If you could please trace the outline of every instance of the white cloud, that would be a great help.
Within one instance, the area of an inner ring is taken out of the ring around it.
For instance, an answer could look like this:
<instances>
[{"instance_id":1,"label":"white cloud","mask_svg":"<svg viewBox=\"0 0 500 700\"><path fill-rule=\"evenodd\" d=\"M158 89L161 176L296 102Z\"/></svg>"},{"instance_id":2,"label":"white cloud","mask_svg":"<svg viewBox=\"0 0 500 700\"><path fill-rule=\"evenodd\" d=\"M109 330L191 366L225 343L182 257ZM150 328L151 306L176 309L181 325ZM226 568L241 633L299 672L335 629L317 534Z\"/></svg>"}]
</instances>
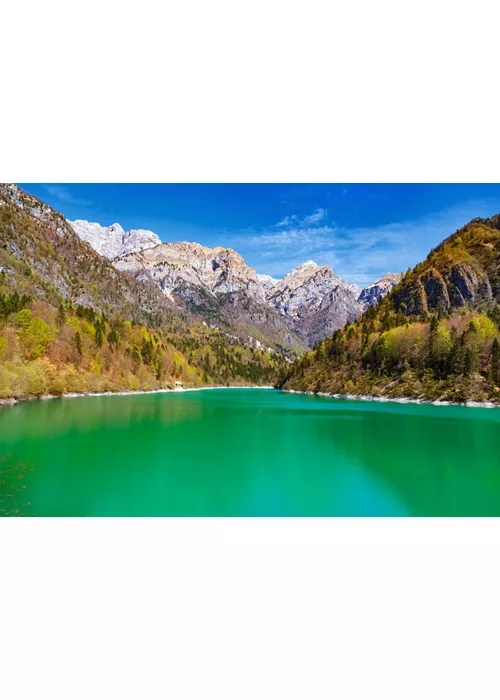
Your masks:
<instances>
[{"instance_id":1,"label":"white cloud","mask_svg":"<svg viewBox=\"0 0 500 700\"><path fill-rule=\"evenodd\" d=\"M69 204L82 205L88 205L92 203L76 197L75 198L67 188L67 187L56 185L46 185L45 189L49 195L61 201Z\"/></svg>"},{"instance_id":2,"label":"white cloud","mask_svg":"<svg viewBox=\"0 0 500 700\"><path fill-rule=\"evenodd\" d=\"M348 282L366 286L387 272L401 272L424 259L433 247L446 237L475 217L488 217L500 210L500 202L491 200L465 202L459 206L421 216L415 219L401 222L393 222L372 227L344 227L333 224L317 225L326 218L326 210L318 210L308 217L291 222L286 220L266 230L253 230L242 232L231 239L232 244L243 256L252 258L252 263L259 272L280 276L305 260L313 259L319 264L329 265Z\"/></svg>"},{"instance_id":3,"label":"white cloud","mask_svg":"<svg viewBox=\"0 0 500 700\"><path fill-rule=\"evenodd\" d=\"M318 208L314 213L310 215L305 217L302 221L302 225L313 225L322 221L327 218L327 210L323 208Z\"/></svg>"},{"instance_id":4,"label":"white cloud","mask_svg":"<svg viewBox=\"0 0 500 700\"><path fill-rule=\"evenodd\" d=\"M300 218L295 214L286 217L275 225L280 228L288 228L293 226L304 227L314 226L325 220L329 214L325 208L317 208L313 213L302 218Z\"/></svg>"},{"instance_id":5,"label":"white cloud","mask_svg":"<svg viewBox=\"0 0 500 700\"><path fill-rule=\"evenodd\" d=\"M298 218L295 214L291 216L287 216L281 221L276 224L277 227L287 227L291 225L298 220Z\"/></svg>"}]
</instances>

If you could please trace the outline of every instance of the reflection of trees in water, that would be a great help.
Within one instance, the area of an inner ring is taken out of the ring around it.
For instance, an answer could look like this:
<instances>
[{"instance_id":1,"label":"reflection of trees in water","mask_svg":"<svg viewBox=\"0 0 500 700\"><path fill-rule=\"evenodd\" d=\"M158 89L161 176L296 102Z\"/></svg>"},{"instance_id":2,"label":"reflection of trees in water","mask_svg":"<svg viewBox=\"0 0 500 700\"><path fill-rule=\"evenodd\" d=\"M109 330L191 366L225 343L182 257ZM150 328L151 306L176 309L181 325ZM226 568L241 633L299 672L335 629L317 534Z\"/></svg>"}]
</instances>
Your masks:
<instances>
[{"instance_id":1,"label":"reflection of trees in water","mask_svg":"<svg viewBox=\"0 0 500 700\"><path fill-rule=\"evenodd\" d=\"M193 394L139 394L131 396L83 397L52 399L21 403L4 409L2 413L2 432L10 440L43 437L48 429L51 436L64 434L76 426L79 431L90 431L102 428L104 423L109 428L117 427L122 428L128 424L151 420L167 423L178 422L200 414L202 410L201 406L196 407L196 401L192 400ZM2 445L2 440L0 436L0 450Z\"/></svg>"},{"instance_id":2,"label":"reflection of trees in water","mask_svg":"<svg viewBox=\"0 0 500 700\"><path fill-rule=\"evenodd\" d=\"M33 467L21 461L17 461L8 455L0 456L0 516L19 516L32 515L29 499L29 488L25 481L28 474L33 471Z\"/></svg>"},{"instance_id":3,"label":"reflection of trees in water","mask_svg":"<svg viewBox=\"0 0 500 700\"><path fill-rule=\"evenodd\" d=\"M196 497L202 479L207 453L205 445L197 440L199 426L207 421L207 407L201 404L206 399L194 392L180 395L167 394L80 398L42 401L17 405L5 411L0 438L0 453L11 453L19 460L32 461L34 466L29 480L35 514L56 516L105 514L118 515L149 515L148 508L152 504L155 514L164 514L165 502L178 507L180 514L187 499ZM8 489L8 512L15 515L23 513L22 504L13 506L13 491ZM183 459L185 451L191 456L190 460Z\"/></svg>"},{"instance_id":4,"label":"reflection of trees in water","mask_svg":"<svg viewBox=\"0 0 500 700\"><path fill-rule=\"evenodd\" d=\"M262 396L234 393L203 392L199 393L58 400L15 406L2 412L0 443L0 506L2 515L321 515L339 514L500 515L500 411L465 408L333 401L317 397L293 396L272 392Z\"/></svg>"},{"instance_id":5,"label":"reflection of trees in water","mask_svg":"<svg viewBox=\"0 0 500 700\"><path fill-rule=\"evenodd\" d=\"M329 439L333 441L337 450L385 482L394 493L405 503L412 514L426 516L500 516L500 415L491 410L459 407L403 406L389 408L382 406L353 404L345 407L345 413L356 416L346 431L344 424L331 420Z\"/></svg>"}]
</instances>

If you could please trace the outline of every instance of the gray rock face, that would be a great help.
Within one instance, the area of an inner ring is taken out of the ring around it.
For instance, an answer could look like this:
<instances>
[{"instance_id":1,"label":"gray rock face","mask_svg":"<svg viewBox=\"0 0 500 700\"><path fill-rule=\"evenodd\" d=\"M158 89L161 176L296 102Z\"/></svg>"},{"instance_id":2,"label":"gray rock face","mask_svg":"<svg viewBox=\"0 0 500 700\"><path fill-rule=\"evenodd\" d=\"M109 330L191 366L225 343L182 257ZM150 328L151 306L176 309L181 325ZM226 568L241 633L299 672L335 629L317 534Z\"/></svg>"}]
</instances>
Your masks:
<instances>
[{"instance_id":1,"label":"gray rock face","mask_svg":"<svg viewBox=\"0 0 500 700\"><path fill-rule=\"evenodd\" d=\"M377 280L372 284L362 290L358 299L366 307L377 304L380 298L386 294L398 284L401 279L402 275L401 273L386 273L384 276Z\"/></svg>"},{"instance_id":2,"label":"gray rock face","mask_svg":"<svg viewBox=\"0 0 500 700\"><path fill-rule=\"evenodd\" d=\"M308 261L291 271L280 281L265 293L266 301L285 317L288 323L311 345L327 337L330 333L356 318L362 311L362 307L357 301L361 290L356 286L348 284L334 273L330 267L318 265L312 261Z\"/></svg>"},{"instance_id":3,"label":"gray rock face","mask_svg":"<svg viewBox=\"0 0 500 700\"><path fill-rule=\"evenodd\" d=\"M422 275L397 292L395 299L396 306L409 314L419 315L427 311L440 309L445 312L452 308L456 308L473 305L479 302L491 300L494 296L490 282L486 274L480 275L471 266L462 264L454 267L444 276L434 268L430 268Z\"/></svg>"},{"instance_id":4,"label":"gray rock face","mask_svg":"<svg viewBox=\"0 0 500 700\"><path fill-rule=\"evenodd\" d=\"M222 304L235 316L258 322L260 313L268 325L280 325L298 334L303 341L311 345L325 338L335 330L358 317L369 304L374 303L399 281L399 275L388 274L364 290L349 284L336 275L330 267L318 265L312 261L301 264L279 280L267 275L259 275L232 249L219 247L211 248L194 243L161 243L155 233L140 230L127 232L118 224L106 227L84 221L69 222L76 232L102 255L111 259L117 269L131 274L140 281L156 283L163 293L172 299L179 298L196 307L207 303L207 296L220 299L226 294ZM274 313L262 312L262 306ZM246 300L252 300L250 307Z\"/></svg>"},{"instance_id":5,"label":"gray rock face","mask_svg":"<svg viewBox=\"0 0 500 700\"><path fill-rule=\"evenodd\" d=\"M114 261L115 268L136 273L142 270L148 271L150 275L159 285L165 294L170 294L183 285L201 287L212 294L221 294L244 291L251 296L264 300L264 296L255 270L245 264L241 256L232 249L207 247L194 243L164 243L153 248L122 256Z\"/></svg>"},{"instance_id":6,"label":"gray rock face","mask_svg":"<svg viewBox=\"0 0 500 700\"><path fill-rule=\"evenodd\" d=\"M25 211L30 216L32 216L44 222L51 222L53 217L53 210L45 203L31 195L27 195L19 186L13 183L2 183L1 187L6 196L17 206ZM61 237L65 235L61 227L57 227L56 234Z\"/></svg>"},{"instance_id":7,"label":"gray rock face","mask_svg":"<svg viewBox=\"0 0 500 700\"><path fill-rule=\"evenodd\" d=\"M361 291L357 286L348 284L338 276L327 266L320 266L311 260L290 271L285 277L265 290L266 302L283 315L287 323L309 346L313 346L330 335L337 329L353 321L364 311L365 304L358 301Z\"/></svg>"},{"instance_id":8,"label":"gray rock face","mask_svg":"<svg viewBox=\"0 0 500 700\"><path fill-rule=\"evenodd\" d=\"M426 299L427 307L439 309L446 311L450 306L450 301L447 286L445 281L441 274L436 270L431 269L420 279L423 286Z\"/></svg>"},{"instance_id":9,"label":"gray rock face","mask_svg":"<svg viewBox=\"0 0 500 700\"><path fill-rule=\"evenodd\" d=\"M470 267L465 265L460 266L452 269L448 277L450 305L456 307L472 304L477 300L488 300L492 299L492 292L491 285L487 277L483 278L478 277L477 273Z\"/></svg>"},{"instance_id":10,"label":"gray rock face","mask_svg":"<svg viewBox=\"0 0 500 700\"><path fill-rule=\"evenodd\" d=\"M268 275L262 274L257 274L257 278L261 287L266 295L272 288L281 281Z\"/></svg>"},{"instance_id":11,"label":"gray rock face","mask_svg":"<svg viewBox=\"0 0 500 700\"><path fill-rule=\"evenodd\" d=\"M97 223L80 220L67 221L81 239L87 242L101 255L111 260L123 255L141 251L161 244L160 238L153 232L146 230L131 230L127 232L117 223L104 227Z\"/></svg>"}]
</instances>

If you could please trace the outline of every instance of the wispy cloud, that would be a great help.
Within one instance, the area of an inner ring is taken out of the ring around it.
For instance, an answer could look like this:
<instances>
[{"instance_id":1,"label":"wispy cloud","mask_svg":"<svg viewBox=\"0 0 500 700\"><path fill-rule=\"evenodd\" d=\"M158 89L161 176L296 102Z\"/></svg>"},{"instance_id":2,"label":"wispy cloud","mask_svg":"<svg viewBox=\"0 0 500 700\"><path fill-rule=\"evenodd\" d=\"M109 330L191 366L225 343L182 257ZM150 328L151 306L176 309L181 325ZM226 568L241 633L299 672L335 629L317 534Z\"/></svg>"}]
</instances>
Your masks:
<instances>
[{"instance_id":1,"label":"wispy cloud","mask_svg":"<svg viewBox=\"0 0 500 700\"><path fill-rule=\"evenodd\" d=\"M323 208L319 208L310 215L305 217L302 221L302 224L306 226L313 225L317 224L327 218L327 210Z\"/></svg>"},{"instance_id":2,"label":"wispy cloud","mask_svg":"<svg viewBox=\"0 0 500 700\"><path fill-rule=\"evenodd\" d=\"M54 197L60 201L65 203L84 206L85 205L90 205L91 202L73 196L67 187L58 185L46 185L45 189L48 195Z\"/></svg>"},{"instance_id":3,"label":"wispy cloud","mask_svg":"<svg viewBox=\"0 0 500 700\"><path fill-rule=\"evenodd\" d=\"M309 226L315 226L327 218L328 214L327 210L323 208L318 208L311 214L301 218L294 214L286 217L275 225L279 228L288 228L293 227L306 228Z\"/></svg>"},{"instance_id":4,"label":"wispy cloud","mask_svg":"<svg viewBox=\"0 0 500 700\"><path fill-rule=\"evenodd\" d=\"M296 215L290 215L267 229L247 229L231 236L230 242L236 249L252 254L258 251L262 263L258 265L259 271L266 272L271 271L283 274L296 265L291 263L296 260L303 262L302 258L309 259L314 252L321 254L330 241L335 228L323 222L327 217L327 209L317 209L311 214L300 218Z\"/></svg>"},{"instance_id":5,"label":"wispy cloud","mask_svg":"<svg viewBox=\"0 0 500 700\"><path fill-rule=\"evenodd\" d=\"M251 229L232 236L231 242L244 256L251 257L259 272L280 276L305 260L312 259L319 264L329 265L348 282L364 286L386 273L403 271L425 258L432 247L473 218L490 216L500 210L500 202L491 200L469 201L455 207L432 213L411 220L389 223L372 227L344 227L328 221L328 212L324 209L316 209L311 215L303 217L289 216L274 225L262 230ZM257 255L260 262L255 262Z\"/></svg>"},{"instance_id":6,"label":"wispy cloud","mask_svg":"<svg viewBox=\"0 0 500 700\"><path fill-rule=\"evenodd\" d=\"M298 220L298 217L295 215L290 215L292 216L287 216L282 220L275 225L279 228L284 227L288 227L295 224Z\"/></svg>"}]
</instances>

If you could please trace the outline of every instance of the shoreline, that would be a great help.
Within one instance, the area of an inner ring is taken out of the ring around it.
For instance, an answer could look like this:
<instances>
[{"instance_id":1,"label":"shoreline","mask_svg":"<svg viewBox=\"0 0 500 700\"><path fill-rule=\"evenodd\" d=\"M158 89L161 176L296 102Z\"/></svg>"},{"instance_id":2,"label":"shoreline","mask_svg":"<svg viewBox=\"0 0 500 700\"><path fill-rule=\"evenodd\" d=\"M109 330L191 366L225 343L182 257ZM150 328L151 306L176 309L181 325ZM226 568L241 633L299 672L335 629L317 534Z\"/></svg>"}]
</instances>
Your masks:
<instances>
[{"instance_id":1,"label":"shoreline","mask_svg":"<svg viewBox=\"0 0 500 700\"><path fill-rule=\"evenodd\" d=\"M0 399L0 407L5 406L12 406L21 403L46 400L58 399L92 397L115 396L142 395L151 394L174 393L181 393L206 390L225 389L275 389L275 387L267 385L254 385L250 386L215 386L195 387L179 388L173 389L137 390L110 392L86 392L80 393L74 392L59 394L45 394L38 396L34 395L20 398L10 398Z\"/></svg>"},{"instance_id":2,"label":"shoreline","mask_svg":"<svg viewBox=\"0 0 500 700\"><path fill-rule=\"evenodd\" d=\"M173 389L135 390L109 392L86 392L82 393L72 392L61 394L46 394L38 396L30 396L19 398L10 398L0 399L0 407L11 406L21 403L57 399L114 396L124 396L171 393L181 393L222 389L254 389L279 390L285 393L312 396L318 396L324 398L357 401L388 403L446 406L456 406L478 408L500 408L500 403L488 401L483 402L477 401L454 402L421 398L397 397L388 397L381 395L347 394L326 392L303 391L288 389L281 389L268 385L255 385L249 386L234 385L230 386L213 386L178 388Z\"/></svg>"},{"instance_id":3,"label":"shoreline","mask_svg":"<svg viewBox=\"0 0 500 700\"><path fill-rule=\"evenodd\" d=\"M333 399L351 400L386 403L411 404L446 406L455 406L479 408L500 408L500 403L487 401L483 402L473 401L458 402L427 399L415 399L407 397L388 397L380 395L344 394L338 393L318 392L280 389L286 393L307 395Z\"/></svg>"}]
</instances>

